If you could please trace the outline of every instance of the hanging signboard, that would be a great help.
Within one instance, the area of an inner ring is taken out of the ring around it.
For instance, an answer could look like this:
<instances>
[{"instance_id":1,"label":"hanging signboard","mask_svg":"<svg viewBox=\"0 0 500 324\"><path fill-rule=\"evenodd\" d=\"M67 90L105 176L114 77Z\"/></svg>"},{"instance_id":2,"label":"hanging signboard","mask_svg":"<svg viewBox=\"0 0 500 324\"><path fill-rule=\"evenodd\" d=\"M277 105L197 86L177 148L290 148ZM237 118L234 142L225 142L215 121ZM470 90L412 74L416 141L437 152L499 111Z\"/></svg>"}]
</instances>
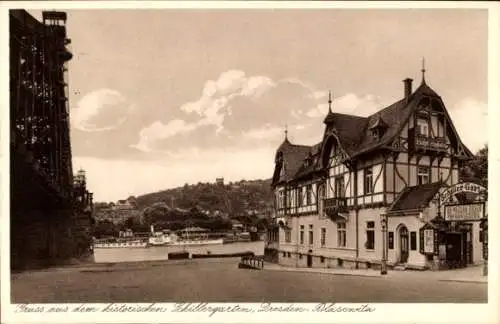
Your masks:
<instances>
[{"instance_id":1,"label":"hanging signboard","mask_svg":"<svg viewBox=\"0 0 500 324\"><path fill-rule=\"evenodd\" d=\"M458 193L469 192L469 193L482 194L486 192L487 190L488 189L483 186L475 183L469 182L465 182L463 183L459 183L449 187L440 194L440 202L443 203L449 202L451 197Z\"/></svg>"},{"instance_id":2,"label":"hanging signboard","mask_svg":"<svg viewBox=\"0 0 500 324\"><path fill-rule=\"evenodd\" d=\"M444 213L444 220L452 222L475 221L480 221L484 216L485 212L484 203L470 203L472 204L449 205L445 206Z\"/></svg>"}]
</instances>

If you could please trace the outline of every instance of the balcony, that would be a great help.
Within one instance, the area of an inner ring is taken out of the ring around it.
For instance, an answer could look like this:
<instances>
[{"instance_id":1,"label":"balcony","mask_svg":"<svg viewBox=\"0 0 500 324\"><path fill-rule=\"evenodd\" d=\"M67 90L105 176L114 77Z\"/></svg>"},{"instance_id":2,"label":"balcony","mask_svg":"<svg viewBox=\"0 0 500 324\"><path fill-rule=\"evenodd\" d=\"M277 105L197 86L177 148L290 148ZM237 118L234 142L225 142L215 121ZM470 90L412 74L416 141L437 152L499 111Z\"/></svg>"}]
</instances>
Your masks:
<instances>
[{"instance_id":1,"label":"balcony","mask_svg":"<svg viewBox=\"0 0 500 324\"><path fill-rule=\"evenodd\" d=\"M276 220L276 224L281 228L284 229L289 229L289 224L291 224L291 221L289 217L280 216L282 217L278 217L274 220Z\"/></svg>"},{"instance_id":2,"label":"balcony","mask_svg":"<svg viewBox=\"0 0 500 324\"><path fill-rule=\"evenodd\" d=\"M331 198L324 198L323 209L324 213L333 220L337 220L339 219L346 220L348 212L347 203L347 199L344 197L335 197Z\"/></svg>"},{"instance_id":3,"label":"balcony","mask_svg":"<svg viewBox=\"0 0 500 324\"><path fill-rule=\"evenodd\" d=\"M415 149L425 150L439 152L447 152L450 145L446 142L445 138L439 137L434 138L432 137L424 136L426 135L415 134L414 139L414 145Z\"/></svg>"}]
</instances>

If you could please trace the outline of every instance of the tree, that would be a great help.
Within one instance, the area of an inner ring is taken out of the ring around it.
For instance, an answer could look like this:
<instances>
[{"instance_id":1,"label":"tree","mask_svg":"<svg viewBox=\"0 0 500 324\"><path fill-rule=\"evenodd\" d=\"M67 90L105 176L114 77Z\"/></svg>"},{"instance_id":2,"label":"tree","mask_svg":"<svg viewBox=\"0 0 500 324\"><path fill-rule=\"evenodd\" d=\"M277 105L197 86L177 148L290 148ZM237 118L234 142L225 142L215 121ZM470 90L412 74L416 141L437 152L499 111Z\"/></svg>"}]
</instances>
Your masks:
<instances>
[{"instance_id":1,"label":"tree","mask_svg":"<svg viewBox=\"0 0 500 324\"><path fill-rule=\"evenodd\" d=\"M464 166L461 170L461 174L462 178L467 179L475 179L479 180L483 182L487 185L488 181L488 144L485 144L485 146L477 152L475 156L470 160L466 162Z\"/></svg>"},{"instance_id":2,"label":"tree","mask_svg":"<svg viewBox=\"0 0 500 324\"><path fill-rule=\"evenodd\" d=\"M106 220L98 222L97 223L94 228L94 236L98 238L102 237L111 236L118 236L118 234L119 230L117 226L110 221L109 220Z\"/></svg>"},{"instance_id":3,"label":"tree","mask_svg":"<svg viewBox=\"0 0 500 324\"><path fill-rule=\"evenodd\" d=\"M134 228L136 224L136 219L135 221L134 217L130 217L126 219L124 224L126 229L132 229Z\"/></svg>"}]
</instances>

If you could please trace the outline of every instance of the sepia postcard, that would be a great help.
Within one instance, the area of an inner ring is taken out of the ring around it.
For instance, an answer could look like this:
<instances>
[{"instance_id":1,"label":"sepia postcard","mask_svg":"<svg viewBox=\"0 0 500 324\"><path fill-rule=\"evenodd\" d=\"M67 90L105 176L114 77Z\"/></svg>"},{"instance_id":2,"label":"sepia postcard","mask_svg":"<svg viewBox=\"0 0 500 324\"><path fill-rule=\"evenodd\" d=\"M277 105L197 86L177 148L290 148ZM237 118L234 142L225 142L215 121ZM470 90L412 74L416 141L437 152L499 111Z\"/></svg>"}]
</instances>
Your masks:
<instances>
[{"instance_id":1,"label":"sepia postcard","mask_svg":"<svg viewBox=\"0 0 500 324\"><path fill-rule=\"evenodd\" d=\"M489 227L498 228L498 146L496 142L500 102L500 5L496 2L297 2L85 1L25 2L7 1L0 3L1 63L1 225L2 323L152 323L499 323L498 236L489 234Z\"/></svg>"}]
</instances>

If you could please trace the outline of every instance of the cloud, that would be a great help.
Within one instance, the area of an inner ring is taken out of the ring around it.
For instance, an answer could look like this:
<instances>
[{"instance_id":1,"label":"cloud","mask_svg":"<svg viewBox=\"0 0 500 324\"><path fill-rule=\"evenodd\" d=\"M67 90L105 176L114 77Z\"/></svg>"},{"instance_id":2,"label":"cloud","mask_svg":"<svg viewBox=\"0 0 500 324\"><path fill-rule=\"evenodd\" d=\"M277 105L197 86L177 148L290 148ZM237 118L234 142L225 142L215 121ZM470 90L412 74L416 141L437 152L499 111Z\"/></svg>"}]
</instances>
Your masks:
<instances>
[{"instance_id":1,"label":"cloud","mask_svg":"<svg viewBox=\"0 0 500 324\"><path fill-rule=\"evenodd\" d=\"M91 92L87 94L77 102L75 107L71 111L71 123L73 127L81 131L92 132L105 131L114 129L121 125L126 121L128 116L133 110L134 106L129 103L121 93L115 90L102 88Z\"/></svg>"},{"instance_id":2,"label":"cloud","mask_svg":"<svg viewBox=\"0 0 500 324\"><path fill-rule=\"evenodd\" d=\"M475 153L487 143L488 137L488 107L487 103L481 102L471 98L466 98L458 103L457 105L448 111L455 127L460 137L466 146L474 153ZM474 125L474 129L471 131L471 125Z\"/></svg>"},{"instance_id":3,"label":"cloud","mask_svg":"<svg viewBox=\"0 0 500 324\"><path fill-rule=\"evenodd\" d=\"M264 93L277 85L268 77L264 76L253 76L247 77L243 71L237 70L230 70L221 74L216 81L210 80L206 82L202 91L202 96L196 101L186 103L180 107L181 111L188 113L196 113L203 118L196 125L216 125L219 131L223 128L224 116L232 113L232 108L229 104L232 100L238 97L259 97Z\"/></svg>"},{"instance_id":4,"label":"cloud","mask_svg":"<svg viewBox=\"0 0 500 324\"><path fill-rule=\"evenodd\" d=\"M203 88L201 97L197 100L183 104L179 109L186 114L196 114L200 117L197 121L189 123L181 119L172 120L165 124L160 121L156 121L140 131L138 143L130 146L146 152L151 151L155 141L166 139L175 135L185 134L201 127L206 126L215 126L214 133L218 134L223 131L225 118L233 114L233 108L231 104L237 97L251 98L259 98L266 92L277 85L267 76L251 76L247 77L243 71L237 70L230 70L221 74L217 80L208 80L205 84Z\"/></svg>"},{"instance_id":5,"label":"cloud","mask_svg":"<svg viewBox=\"0 0 500 324\"><path fill-rule=\"evenodd\" d=\"M278 127L274 127L268 124L260 128L254 129L247 131L242 132L243 136L244 137L250 139L260 139L258 140L276 138L281 135L283 134L283 129Z\"/></svg>"},{"instance_id":6,"label":"cloud","mask_svg":"<svg viewBox=\"0 0 500 324\"><path fill-rule=\"evenodd\" d=\"M141 130L138 143L130 146L146 152L158 150L170 150L178 146L200 146L202 142L204 147L221 147L237 144L255 145L265 141L278 141L282 139L284 126L288 125L293 137L311 142L322 136L318 129L328 110L327 92L297 78L287 78L275 80L267 76L248 76L241 70L230 70L223 73L215 80L209 80L205 82L199 99L181 105L179 109L185 116L168 122L156 121ZM368 115L381 108L380 98L370 95L358 95L349 93L334 100L334 110L338 112L362 115Z\"/></svg>"},{"instance_id":7,"label":"cloud","mask_svg":"<svg viewBox=\"0 0 500 324\"><path fill-rule=\"evenodd\" d=\"M370 94L361 96L354 93L349 93L333 100L332 107L332 111L340 113L351 114L361 116L363 117L371 115L385 106L380 97L376 97ZM305 114L308 116L314 118L327 115L328 110L328 104L324 103L320 103ZM315 96L323 97L324 92L320 93L316 92Z\"/></svg>"},{"instance_id":8,"label":"cloud","mask_svg":"<svg viewBox=\"0 0 500 324\"><path fill-rule=\"evenodd\" d=\"M138 143L130 146L145 152L148 152L152 150L150 144L157 140L162 139L168 138L179 134L186 133L192 131L196 128L196 125L187 123L183 120L179 119L175 119L165 124L158 121L155 122L149 126L141 130L139 136L140 138Z\"/></svg>"}]
</instances>

